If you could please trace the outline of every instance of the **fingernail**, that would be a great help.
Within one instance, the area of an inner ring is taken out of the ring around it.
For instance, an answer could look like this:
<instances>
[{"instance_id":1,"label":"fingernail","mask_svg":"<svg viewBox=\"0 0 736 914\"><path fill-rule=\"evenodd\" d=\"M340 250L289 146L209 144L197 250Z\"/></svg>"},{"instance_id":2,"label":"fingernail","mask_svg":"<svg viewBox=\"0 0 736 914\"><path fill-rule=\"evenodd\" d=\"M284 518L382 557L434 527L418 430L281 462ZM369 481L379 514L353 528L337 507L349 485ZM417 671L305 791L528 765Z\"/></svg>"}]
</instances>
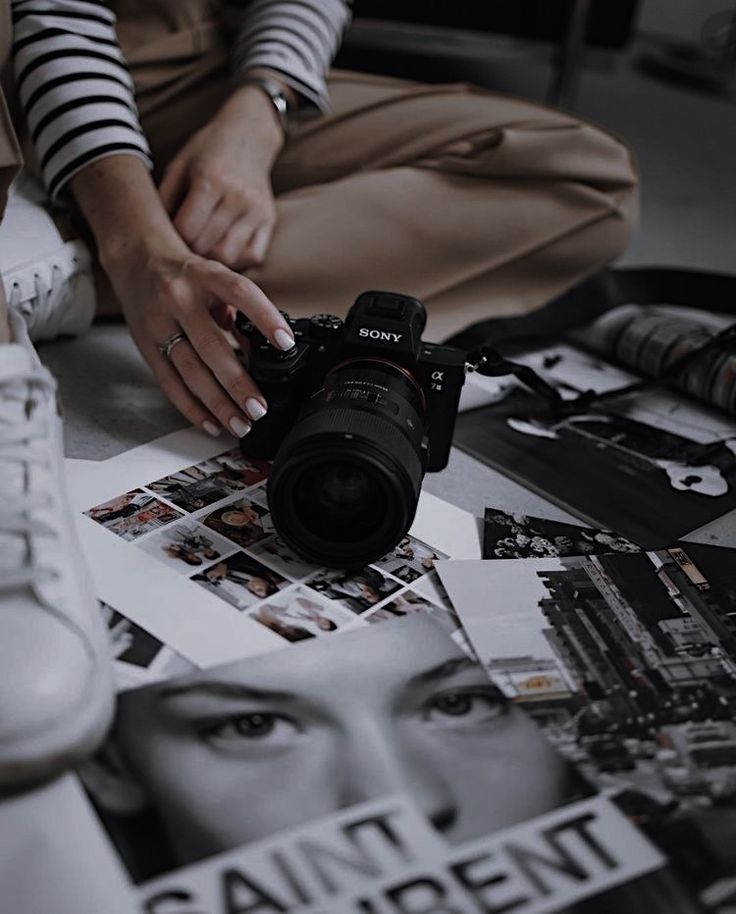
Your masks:
<instances>
[{"instance_id":1,"label":"fingernail","mask_svg":"<svg viewBox=\"0 0 736 914\"><path fill-rule=\"evenodd\" d=\"M202 424L203 429L210 435L213 437L219 437L221 433L221 427L217 425L209 420L205 420Z\"/></svg>"},{"instance_id":2,"label":"fingernail","mask_svg":"<svg viewBox=\"0 0 736 914\"><path fill-rule=\"evenodd\" d=\"M260 401L254 398L247 398L245 406L249 417L255 421L260 419L266 415L267 409Z\"/></svg>"},{"instance_id":3,"label":"fingernail","mask_svg":"<svg viewBox=\"0 0 736 914\"><path fill-rule=\"evenodd\" d=\"M277 346L283 351L287 351L295 346L295 340L292 334L283 329L278 329L274 334L274 340Z\"/></svg>"},{"instance_id":4,"label":"fingernail","mask_svg":"<svg viewBox=\"0 0 736 914\"><path fill-rule=\"evenodd\" d=\"M230 420L229 425L234 435L235 435L240 439L249 433L251 429L251 424L238 417L235 417Z\"/></svg>"}]
</instances>

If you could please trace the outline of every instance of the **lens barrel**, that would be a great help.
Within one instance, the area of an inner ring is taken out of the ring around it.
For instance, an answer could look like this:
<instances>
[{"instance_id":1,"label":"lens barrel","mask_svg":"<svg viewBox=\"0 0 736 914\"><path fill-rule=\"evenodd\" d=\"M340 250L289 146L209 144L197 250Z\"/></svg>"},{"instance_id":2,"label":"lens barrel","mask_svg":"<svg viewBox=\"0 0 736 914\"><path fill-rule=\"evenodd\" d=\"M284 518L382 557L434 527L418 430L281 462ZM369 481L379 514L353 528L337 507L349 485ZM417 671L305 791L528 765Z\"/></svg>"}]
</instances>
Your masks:
<instances>
[{"instance_id":1,"label":"lens barrel","mask_svg":"<svg viewBox=\"0 0 736 914\"><path fill-rule=\"evenodd\" d=\"M425 407L421 388L406 369L383 359L360 358L340 364L327 375L323 388L310 398L278 450L268 484L269 505L274 526L287 545L308 562L342 568L358 568L388 553L409 529L414 517L426 464Z\"/></svg>"}]
</instances>

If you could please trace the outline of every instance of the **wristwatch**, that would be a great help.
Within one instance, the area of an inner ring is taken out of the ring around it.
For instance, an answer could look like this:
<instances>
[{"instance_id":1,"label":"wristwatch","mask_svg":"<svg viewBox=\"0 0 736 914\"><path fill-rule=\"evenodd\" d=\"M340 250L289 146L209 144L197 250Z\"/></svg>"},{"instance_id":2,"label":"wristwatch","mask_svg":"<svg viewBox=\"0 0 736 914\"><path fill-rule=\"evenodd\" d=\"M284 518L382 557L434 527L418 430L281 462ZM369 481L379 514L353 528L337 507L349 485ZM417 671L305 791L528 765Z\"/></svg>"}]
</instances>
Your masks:
<instances>
[{"instance_id":1,"label":"wristwatch","mask_svg":"<svg viewBox=\"0 0 736 914\"><path fill-rule=\"evenodd\" d=\"M291 126L291 107L287 96L280 85L274 80L265 77L253 75L245 77L238 81L239 86L248 85L257 87L268 96L272 103L285 136L289 137Z\"/></svg>"}]
</instances>

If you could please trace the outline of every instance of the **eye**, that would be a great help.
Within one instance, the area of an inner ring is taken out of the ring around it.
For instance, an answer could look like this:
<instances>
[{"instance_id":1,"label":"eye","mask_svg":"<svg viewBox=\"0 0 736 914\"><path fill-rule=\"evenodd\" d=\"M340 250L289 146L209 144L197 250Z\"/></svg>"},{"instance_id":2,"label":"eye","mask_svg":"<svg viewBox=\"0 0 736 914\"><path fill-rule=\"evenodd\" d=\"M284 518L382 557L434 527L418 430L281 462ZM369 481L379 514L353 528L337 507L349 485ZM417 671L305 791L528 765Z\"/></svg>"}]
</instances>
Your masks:
<instances>
[{"instance_id":1,"label":"eye","mask_svg":"<svg viewBox=\"0 0 736 914\"><path fill-rule=\"evenodd\" d=\"M236 748L249 742L259 742L271 745L282 744L295 737L301 732L295 722L284 716L266 712L249 712L231 715L200 723L196 729L200 738L213 745Z\"/></svg>"},{"instance_id":2,"label":"eye","mask_svg":"<svg viewBox=\"0 0 736 914\"><path fill-rule=\"evenodd\" d=\"M448 691L435 696L425 705L425 720L434 727L457 730L467 728L480 727L493 721L506 713L509 704L502 694L492 689L476 689Z\"/></svg>"}]
</instances>

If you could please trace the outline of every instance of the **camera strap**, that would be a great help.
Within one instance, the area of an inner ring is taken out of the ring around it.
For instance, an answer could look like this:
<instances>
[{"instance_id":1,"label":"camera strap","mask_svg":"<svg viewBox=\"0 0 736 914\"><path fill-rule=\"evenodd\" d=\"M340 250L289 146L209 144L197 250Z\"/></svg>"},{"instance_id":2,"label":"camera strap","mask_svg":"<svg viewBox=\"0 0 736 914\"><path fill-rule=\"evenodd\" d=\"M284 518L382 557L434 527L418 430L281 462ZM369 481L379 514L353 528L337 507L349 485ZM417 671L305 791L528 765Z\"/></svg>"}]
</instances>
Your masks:
<instances>
[{"instance_id":1,"label":"camera strap","mask_svg":"<svg viewBox=\"0 0 736 914\"><path fill-rule=\"evenodd\" d=\"M534 370L500 353L496 347L502 345L511 352L560 341L567 332L592 321L614 308L624 304L681 306L708 311L736 315L736 276L712 272L659 268L604 269L531 314L518 317L490 319L474 325L451 338L447 343L468 350L467 369L489 377L512 375L544 400L555 414L578 413L602 401L669 384L684 370L710 350L731 347L736 343L736 321L701 345L672 362L661 375L601 393L589 390L571 399L564 398Z\"/></svg>"}]
</instances>

